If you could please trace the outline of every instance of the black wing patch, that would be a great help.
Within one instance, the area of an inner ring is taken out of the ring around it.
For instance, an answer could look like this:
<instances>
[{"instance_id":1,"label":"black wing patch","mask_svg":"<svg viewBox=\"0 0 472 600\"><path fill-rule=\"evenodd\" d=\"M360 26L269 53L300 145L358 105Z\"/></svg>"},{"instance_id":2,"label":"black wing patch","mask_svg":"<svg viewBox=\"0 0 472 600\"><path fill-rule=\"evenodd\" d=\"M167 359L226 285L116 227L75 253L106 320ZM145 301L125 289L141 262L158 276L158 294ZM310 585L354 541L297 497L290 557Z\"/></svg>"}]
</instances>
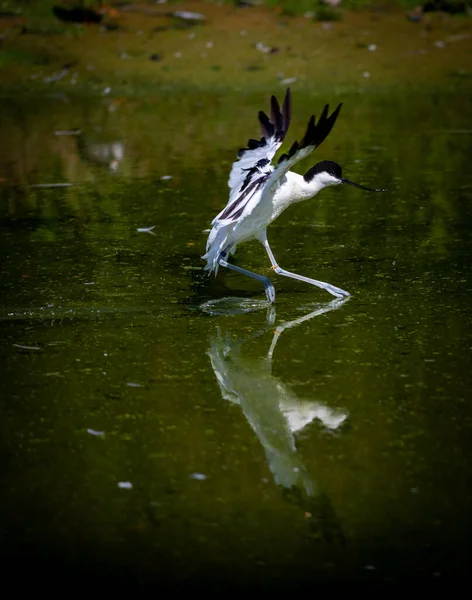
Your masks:
<instances>
[{"instance_id":1,"label":"black wing patch","mask_svg":"<svg viewBox=\"0 0 472 600\"><path fill-rule=\"evenodd\" d=\"M271 96L271 114L270 118L261 110L258 115L261 129L261 140L249 139L248 141L247 148L242 148L237 152L240 159L246 151L266 146L268 140L273 138L275 142L281 143L285 137L289 127L291 119L291 114L292 106L290 89L288 87L281 110L278 102L275 96Z\"/></svg>"},{"instance_id":2,"label":"black wing patch","mask_svg":"<svg viewBox=\"0 0 472 600\"><path fill-rule=\"evenodd\" d=\"M266 174L250 182L245 183L245 188L233 203L227 206L225 210L219 215L218 220L230 219L235 220L239 218L247 204L247 203L255 193L264 187L269 175Z\"/></svg>"},{"instance_id":3,"label":"black wing patch","mask_svg":"<svg viewBox=\"0 0 472 600\"><path fill-rule=\"evenodd\" d=\"M342 106L342 102L328 118L329 105L325 105L322 113L316 125L314 115L311 117L304 137L300 143L295 141L288 152L280 156L277 164L279 165L283 162L293 157L296 153L305 148L310 146L317 147L324 141L330 132L338 116Z\"/></svg>"},{"instance_id":4,"label":"black wing patch","mask_svg":"<svg viewBox=\"0 0 472 600\"><path fill-rule=\"evenodd\" d=\"M257 173L261 171L261 169L270 163L270 159L260 159L252 168L242 169L242 171L246 171L247 174L241 187L239 191L242 192L250 182L253 176Z\"/></svg>"},{"instance_id":5,"label":"black wing patch","mask_svg":"<svg viewBox=\"0 0 472 600\"><path fill-rule=\"evenodd\" d=\"M263 147L266 145L266 141L265 137L262 137L260 141L253 139L249 139L247 145L248 143L248 147L239 149L238 153L237 154L240 159L244 154L246 152L249 150L253 150L257 148Z\"/></svg>"}]
</instances>

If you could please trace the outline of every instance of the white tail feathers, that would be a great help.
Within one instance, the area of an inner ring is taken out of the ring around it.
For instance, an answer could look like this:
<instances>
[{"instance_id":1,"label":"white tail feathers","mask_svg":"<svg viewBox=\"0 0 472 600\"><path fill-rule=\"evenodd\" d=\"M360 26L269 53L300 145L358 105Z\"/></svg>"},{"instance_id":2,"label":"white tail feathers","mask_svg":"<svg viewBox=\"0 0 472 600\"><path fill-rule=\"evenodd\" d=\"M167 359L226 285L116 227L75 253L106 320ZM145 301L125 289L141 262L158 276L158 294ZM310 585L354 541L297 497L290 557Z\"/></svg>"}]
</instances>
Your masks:
<instances>
[{"instance_id":1,"label":"white tail feathers","mask_svg":"<svg viewBox=\"0 0 472 600\"><path fill-rule=\"evenodd\" d=\"M213 227L208 238L206 248L206 254L202 258L208 261L206 265L205 264L204 270L209 271L209 274L213 272L217 274L219 265L218 260L222 252L226 248L227 244L228 236L231 225L229 224L224 225L216 223Z\"/></svg>"}]
</instances>

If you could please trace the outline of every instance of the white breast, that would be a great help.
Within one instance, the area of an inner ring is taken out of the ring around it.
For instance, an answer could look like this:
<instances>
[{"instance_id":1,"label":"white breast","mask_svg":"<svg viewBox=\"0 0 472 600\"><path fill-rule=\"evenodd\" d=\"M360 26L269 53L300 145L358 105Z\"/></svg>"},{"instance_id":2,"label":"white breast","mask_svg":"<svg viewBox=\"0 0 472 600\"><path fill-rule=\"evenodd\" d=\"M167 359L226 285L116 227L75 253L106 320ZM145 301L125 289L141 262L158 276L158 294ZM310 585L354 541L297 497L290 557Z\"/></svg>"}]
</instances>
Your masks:
<instances>
[{"instance_id":1,"label":"white breast","mask_svg":"<svg viewBox=\"0 0 472 600\"><path fill-rule=\"evenodd\" d=\"M302 201L311 198L318 192L320 188L314 188L313 185L307 183L303 177L296 173L289 171L281 181L280 179L280 184L273 198L272 205L273 207L270 222L274 220L289 206L294 203Z\"/></svg>"},{"instance_id":2,"label":"white breast","mask_svg":"<svg viewBox=\"0 0 472 600\"><path fill-rule=\"evenodd\" d=\"M239 243L245 240L257 237L259 232L280 216L281 213L292 204L304 200L308 199L315 195L323 186L314 185L314 182L307 183L301 175L288 171L285 176L276 182L272 190L265 190L260 202L254 208L251 213L241 220L234 228L234 233Z\"/></svg>"}]
</instances>

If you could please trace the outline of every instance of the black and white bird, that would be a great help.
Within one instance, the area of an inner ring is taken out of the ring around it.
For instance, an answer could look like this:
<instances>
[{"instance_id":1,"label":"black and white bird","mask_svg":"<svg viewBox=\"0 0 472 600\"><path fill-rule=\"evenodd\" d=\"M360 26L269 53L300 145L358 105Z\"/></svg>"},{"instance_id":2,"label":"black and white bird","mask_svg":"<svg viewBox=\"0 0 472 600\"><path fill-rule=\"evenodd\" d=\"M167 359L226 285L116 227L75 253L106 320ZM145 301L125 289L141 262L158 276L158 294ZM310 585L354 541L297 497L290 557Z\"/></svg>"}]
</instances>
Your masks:
<instances>
[{"instance_id":1,"label":"black and white bird","mask_svg":"<svg viewBox=\"0 0 472 600\"><path fill-rule=\"evenodd\" d=\"M202 258L208 261L204 269L216 274L220 265L253 278L263 283L268 301L273 304L276 292L268 277L254 273L228 262L229 256L234 253L238 244L253 239L259 240L265 248L275 272L316 286L339 298L349 296L348 292L331 284L302 276L285 270L278 265L267 239L267 226L272 222L291 204L313 197L325 187L344 183L369 191L384 191L363 186L342 177L342 168L333 161L321 161L302 175L289 170L292 166L306 157L323 142L330 132L340 112L342 103L329 115L329 105L325 106L319 119L315 123L315 117L311 115L305 135L301 142L295 141L288 152L281 156L275 166L271 162L285 137L291 120L291 94L288 88L281 110L275 95L271 97L271 114L269 118L263 111L259 112L261 140L249 139L247 148L239 149L238 158L233 164L228 181L230 192L228 204L213 220L206 247L206 253Z\"/></svg>"}]
</instances>

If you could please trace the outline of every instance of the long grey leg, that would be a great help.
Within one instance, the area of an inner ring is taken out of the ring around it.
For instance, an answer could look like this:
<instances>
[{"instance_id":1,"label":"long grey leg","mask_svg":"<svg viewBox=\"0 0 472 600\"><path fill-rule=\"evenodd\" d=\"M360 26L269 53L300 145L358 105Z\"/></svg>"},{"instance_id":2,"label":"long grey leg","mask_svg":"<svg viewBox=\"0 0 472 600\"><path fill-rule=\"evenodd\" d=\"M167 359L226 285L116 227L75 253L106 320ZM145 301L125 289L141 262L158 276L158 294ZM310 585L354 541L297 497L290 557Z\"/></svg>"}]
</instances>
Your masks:
<instances>
[{"instance_id":1,"label":"long grey leg","mask_svg":"<svg viewBox=\"0 0 472 600\"><path fill-rule=\"evenodd\" d=\"M272 265L272 269L278 274L285 276L311 284L323 289L338 298L350 296L348 292L341 289L328 283L308 278L285 270L278 266L277 262L268 243L266 231L260 233L259 239L265 248Z\"/></svg>"},{"instance_id":2,"label":"long grey leg","mask_svg":"<svg viewBox=\"0 0 472 600\"><path fill-rule=\"evenodd\" d=\"M267 277L257 274L242 268L230 263L223 259L220 254L220 258L218 259L218 263L222 266L230 269L253 278L263 283L267 299L272 304L275 300L275 291L274 287L271 282Z\"/></svg>"}]
</instances>

